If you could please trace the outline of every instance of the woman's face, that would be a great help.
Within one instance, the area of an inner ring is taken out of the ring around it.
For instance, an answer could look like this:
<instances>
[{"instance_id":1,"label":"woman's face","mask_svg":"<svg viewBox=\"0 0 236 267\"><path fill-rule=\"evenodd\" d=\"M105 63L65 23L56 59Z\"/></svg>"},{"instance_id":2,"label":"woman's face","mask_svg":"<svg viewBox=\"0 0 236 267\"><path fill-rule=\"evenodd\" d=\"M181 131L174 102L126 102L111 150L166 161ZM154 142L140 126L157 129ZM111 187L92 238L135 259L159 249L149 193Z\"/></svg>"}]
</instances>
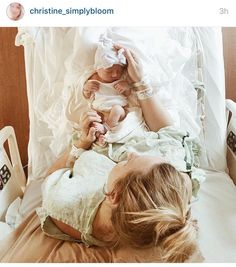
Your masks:
<instances>
[{"instance_id":1,"label":"woman's face","mask_svg":"<svg viewBox=\"0 0 236 267\"><path fill-rule=\"evenodd\" d=\"M98 76L105 82L110 83L120 79L122 77L124 70L124 66L118 64L114 64L112 67L104 69L105 68L98 69L97 72Z\"/></svg>"},{"instance_id":2,"label":"woman's face","mask_svg":"<svg viewBox=\"0 0 236 267\"><path fill-rule=\"evenodd\" d=\"M15 19L16 19L20 16L21 12L21 5L18 3L14 3L10 4L10 13L12 18Z\"/></svg>"},{"instance_id":3,"label":"woman's face","mask_svg":"<svg viewBox=\"0 0 236 267\"><path fill-rule=\"evenodd\" d=\"M123 178L127 176L130 172L146 173L156 164L160 164L166 162L163 158L156 156L140 156L134 153L129 153L127 159L127 161L123 161L119 163L114 167L110 173L108 178L106 191L110 193L113 189L115 184L118 180Z\"/></svg>"}]
</instances>

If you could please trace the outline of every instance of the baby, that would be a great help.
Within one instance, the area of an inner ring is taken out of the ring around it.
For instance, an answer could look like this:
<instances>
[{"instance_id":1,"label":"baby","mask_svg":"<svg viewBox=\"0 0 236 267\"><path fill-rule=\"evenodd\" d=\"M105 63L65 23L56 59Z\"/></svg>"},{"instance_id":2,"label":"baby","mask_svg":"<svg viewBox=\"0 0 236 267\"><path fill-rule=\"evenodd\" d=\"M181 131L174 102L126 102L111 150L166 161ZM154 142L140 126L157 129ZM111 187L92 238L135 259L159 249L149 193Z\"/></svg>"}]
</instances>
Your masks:
<instances>
[{"instance_id":1,"label":"baby","mask_svg":"<svg viewBox=\"0 0 236 267\"><path fill-rule=\"evenodd\" d=\"M126 77L126 59L123 53L123 49L118 50L114 48L112 40L104 36L101 36L95 55L95 68L96 72L88 79L83 88L83 94L86 99L90 100L91 108L97 111L102 118L102 123L93 123L93 127L97 129L96 135L99 145L105 145L105 133L116 125L126 117L126 107L128 103L127 98L131 92L129 84L125 79Z\"/></svg>"}]
</instances>

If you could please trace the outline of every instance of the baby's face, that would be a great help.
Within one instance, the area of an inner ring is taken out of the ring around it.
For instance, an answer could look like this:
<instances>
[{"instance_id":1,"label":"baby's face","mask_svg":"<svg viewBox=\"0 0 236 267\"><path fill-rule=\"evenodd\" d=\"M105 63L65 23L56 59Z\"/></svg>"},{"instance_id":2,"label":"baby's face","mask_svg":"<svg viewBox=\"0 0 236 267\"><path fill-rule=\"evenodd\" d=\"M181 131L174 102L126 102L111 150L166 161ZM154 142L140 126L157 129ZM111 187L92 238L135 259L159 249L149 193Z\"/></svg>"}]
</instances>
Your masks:
<instances>
[{"instance_id":1,"label":"baby's face","mask_svg":"<svg viewBox=\"0 0 236 267\"><path fill-rule=\"evenodd\" d=\"M110 83L120 79L122 76L125 68L126 67L118 64L114 64L113 66L105 69L103 68L97 70L97 73L100 78L105 82Z\"/></svg>"},{"instance_id":2,"label":"baby's face","mask_svg":"<svg viewBox=\"0 0 236 267\"><path fill-rule=\"evenodd\" d=\"M10 12L13 19L19 18L18 17L21 13L21 5L17 3L14 3L10 4Z\"/></svg>"}]
</instances>

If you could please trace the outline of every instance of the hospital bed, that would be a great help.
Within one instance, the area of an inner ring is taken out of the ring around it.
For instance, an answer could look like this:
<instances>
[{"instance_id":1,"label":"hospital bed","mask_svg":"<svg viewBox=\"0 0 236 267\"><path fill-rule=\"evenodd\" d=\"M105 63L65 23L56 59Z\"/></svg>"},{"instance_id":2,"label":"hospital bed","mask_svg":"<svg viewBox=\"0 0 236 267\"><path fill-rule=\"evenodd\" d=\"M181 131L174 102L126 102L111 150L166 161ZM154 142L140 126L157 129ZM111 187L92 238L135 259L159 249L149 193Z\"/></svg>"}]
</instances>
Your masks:
<instances>
[{"instance_id":1,"label":"hospital bed","mask_svg":"<svg viewBox=\"0 0 236 267\"><path fill-rule=\"evenodd\" d=\"M175 120L177 126L184 127L192 134L199 138L202 148L199 167L205 171L206 180L202 183L197 199L191 204L193 216L198 220L199 230L199 251L188 260L192 262L236 262L236 189L235 185L236 181L236 104L230 100L225 100L224 69L221 28L89 28L20 28L16 40L16 45L24 45L30 124L30 136L28 150L28 175L26 179L21 163L13 127L7 126L0 131L0 169L1 173L0 210L0 262L157 262L158 251L123 249L118 250L98 248L87 248L82 244L64 242L47 237L41 232L38 219L34 211L41 203L41 186L46 171L69 143L73 128L77 127L76 118L82 112L72 101L69 109L67 103L71 100L77 79L85 68L89 69L93 63L93 56L97 41L101 33L109 32L117 42L130 48L143 59L150 74L151 83L158 88L160 98ZM9 153L6 148L5 142L8 141Z\"/></svg>"}]
</instances>

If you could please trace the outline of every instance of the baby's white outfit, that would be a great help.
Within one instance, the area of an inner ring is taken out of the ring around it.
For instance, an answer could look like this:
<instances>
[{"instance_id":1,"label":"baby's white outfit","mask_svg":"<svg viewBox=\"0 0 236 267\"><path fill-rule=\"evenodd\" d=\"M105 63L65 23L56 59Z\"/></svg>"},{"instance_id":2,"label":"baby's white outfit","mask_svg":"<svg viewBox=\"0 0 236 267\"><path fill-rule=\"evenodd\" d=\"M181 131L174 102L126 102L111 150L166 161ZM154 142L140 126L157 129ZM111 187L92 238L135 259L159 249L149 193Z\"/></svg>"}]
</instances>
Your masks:
<instances>
[{"instance_id":1,"label":"baby's white outfit","mask_svg":"<svg viewBox=\"0 0 236 267\"><path fill-rule=\"evenodd\" d=\"M103 83L96 80L100 85L99 90L95 93L91 103L91 107L96 110L102 112L109 112L112 108L112 106L117 105L119 105L123 107L127 105L128 103L127 97L123 95L119 94L119 93L114 87L114 85L120 81L122 80L120 80L110 83Z\"/></svg>"}]
</instances>

